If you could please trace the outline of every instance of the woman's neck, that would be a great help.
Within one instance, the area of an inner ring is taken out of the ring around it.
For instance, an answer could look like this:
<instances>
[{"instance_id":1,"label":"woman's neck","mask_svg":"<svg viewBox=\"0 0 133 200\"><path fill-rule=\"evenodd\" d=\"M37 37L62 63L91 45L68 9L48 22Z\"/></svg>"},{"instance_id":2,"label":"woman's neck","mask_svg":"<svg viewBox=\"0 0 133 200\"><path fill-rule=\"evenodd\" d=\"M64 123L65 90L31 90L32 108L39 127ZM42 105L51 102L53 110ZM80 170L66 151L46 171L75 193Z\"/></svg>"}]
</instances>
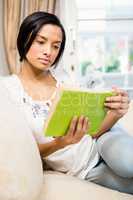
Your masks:
<instances>
[{"instance_id":1,"label":"woman's neck","mask_svg":"<svg viewBox=\"0 0 133 200\"><path fill-rule=\"evenodd\" d=\"M43 82L46 77L47 79L47 77L49 73L49 72L50 71L46 70L43 71L35 68L28 63L24 61L21 66L21 72L20 70L19 76L21 79L28 80L35 82Z\"/></svg>"},{"instance_id":2,"label":"woman's neck","mask_svg":"<svg viewBox=\"0 0 133 200\"><path fill-rule=\"evenodd\" d=\"M52 96L54 91L55 91L56 81L49 71L44 71L35 69L27 63L25 62L24 64L24 61L21 67L21 71L18 75L19 79L20 78L22 85L24 89L27 93L28 95L32 97L32 99L37 100L46 101L46 100L51 98L51 94Z\"/></svg>"}]
</instances>

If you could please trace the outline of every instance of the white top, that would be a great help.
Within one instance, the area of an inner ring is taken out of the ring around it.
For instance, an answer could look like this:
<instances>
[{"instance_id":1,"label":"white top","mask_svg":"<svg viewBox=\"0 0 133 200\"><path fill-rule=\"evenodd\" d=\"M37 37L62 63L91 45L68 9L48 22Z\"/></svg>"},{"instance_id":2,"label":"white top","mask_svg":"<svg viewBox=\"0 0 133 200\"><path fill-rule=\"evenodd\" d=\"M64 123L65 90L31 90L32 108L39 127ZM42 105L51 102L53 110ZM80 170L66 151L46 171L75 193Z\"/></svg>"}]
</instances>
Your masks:
<instances>
[{"instance_id":1,"label":"white top","mask_svg":"<svg viewBox=\"0 0 133 200\"><path fill-rule=\"evenodd\" d=\"M64 172L68 174L77 176L80 178L85 178L86 174L96 165L99 160L99 155L97 151L96 146L95 140L92 139L89 135L85 135L81 140L79 143L70 145L53 153L49 156L45 157L45 160L48 165L53 169L57 171ZM54 139L51 137L45 137L43 131L44 124L47 118L49 110L49 106L52 102L49 100L44 102L40 101L36 101L31 98L25 91L21 82L17 75L9 75L11 76L4 77L0 79L0 82L7 91L8 94L13 103L17 104L19 106L23 109L24 113L29 125L33 132L34 136L38 143L45 143L52 140Z\"/></svg>"}]
</instances>

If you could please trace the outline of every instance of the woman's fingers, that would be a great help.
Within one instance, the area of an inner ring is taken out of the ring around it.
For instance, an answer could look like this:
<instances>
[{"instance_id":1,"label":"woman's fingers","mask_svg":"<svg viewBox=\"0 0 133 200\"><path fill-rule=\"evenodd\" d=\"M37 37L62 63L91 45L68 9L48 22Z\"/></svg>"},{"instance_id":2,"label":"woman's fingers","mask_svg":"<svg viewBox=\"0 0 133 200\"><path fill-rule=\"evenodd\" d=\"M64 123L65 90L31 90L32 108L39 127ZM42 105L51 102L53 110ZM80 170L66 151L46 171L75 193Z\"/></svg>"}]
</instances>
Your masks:
<instances>
[{"instance_id":1,"label":"woman's fingers","mask_svg":"<svg viewBox=\"0 0 133 200\"><path fill-rule=\"evenodd\" d=\"M72 118L70 125L68 130L67 135L71 135L70 136L74 135L77 125L78 120L78 116L77 118L76 116Z\"/></svg>"},{"instance_id":2,"label":"woman's fingers","mask_svg":"<svg viewBox=\"0 0 133 200\"><path fill-rule=\"evenodd\" d=\"M122 116L128 111L129 105L129 101L130 103L129 98L127 92L123 90L116 88L114 88L114 92L117 94L115 96L107 97L104 105L110 110L114 111L117 115L121 117Z\"/></svg>"},{"instance_id":3,"label":"woman's fingers","mask_svg":"<svg viewBox=\"0 0 133 200\"><path fill-rule=\"evenodd\" d=\"M124 90L116 87L112 87L113 91L117 94L121 94L123 96L128 96L128 95L127 91Z\"/></svg>"},{"instance_id":4,"label":"woman's fingers","mask_svg":"<svg viewBox=\"0 0 133 200\"><path fill-rule=\"evenodd\" d=\"M108 97L106 98L106 102L116 102L129 103L129 99L128 96L116 95L118 96L114 96Z\"/></svg>"},{"instance_id":5,"label":"woman's fingers","mask_svg":"<svg viewBox=\"0 0 133 200\"><path fill-rule=\"evenodd\" d=\"M67 144L71 144L79 142L83 136L87 133L88 129L88 118L83 116L79 117L78 119L78 117L74 117L71 122L70 125L70 126L67 133L64 137L65 140Z\"/></svg>"},{"instance_id":6,"label":"woman's fingers","mask_svg":"<svg viewBox=\"0 0 133 200\"><path fill-rule=\"evenodd\" d=\"M77 124L76 133L78 133L82 132L82 128L84 123L84 116L81 116L81 118L80 116Z\"/></svg>"},{"instance_id":7,"label":"woman's fingers","mask_svg":"<svg viewBox=\"0 0 133 200\"><path fill-rule=\"evenodd\" d=\"M75 139L76 141L80 141L81 138L87 133L88 129L88 118L86 117L81 116L79 119L77 126L77 128L75 132Z\"/></svg>"},{"instance_id":8,"label":"woman's fingers","mask_svg":"<svg viewBox=\"0 0 133 200\"><path fill-rule=\"evenodd\" d=\"M129 102L129 100L128 93L126 91L116 88L118 89L116 89L113 91L117 94L114 96L107 97L105 103L109 103L108 104L110 103L110 105L113 105L113 102L115 106L119 105L117 106L122 105L126 105L127 104L128 106Z\"/></svg>"},{"instance_id":9,"label":"woman's fingers","mask_svg":"<svg viewBox=\"0 0 133 200\"><path fill-rule=\"evenodd\" d=\"M89 126L89 122L88 117L85 117L83 127L83 132L87 133Z\"/></svg>"},{"instance_id":10,"label":"woman's fingers","mask_svg":"<svg viewBox=\"0 0 133 200\"><path fill-rule=\"evenodd\" d=\"M106 101L104 105L109 108L112 109L128 109L129 108L129 104L125 103L118 102L106 103Z\"/></svg>"}]
</instances>

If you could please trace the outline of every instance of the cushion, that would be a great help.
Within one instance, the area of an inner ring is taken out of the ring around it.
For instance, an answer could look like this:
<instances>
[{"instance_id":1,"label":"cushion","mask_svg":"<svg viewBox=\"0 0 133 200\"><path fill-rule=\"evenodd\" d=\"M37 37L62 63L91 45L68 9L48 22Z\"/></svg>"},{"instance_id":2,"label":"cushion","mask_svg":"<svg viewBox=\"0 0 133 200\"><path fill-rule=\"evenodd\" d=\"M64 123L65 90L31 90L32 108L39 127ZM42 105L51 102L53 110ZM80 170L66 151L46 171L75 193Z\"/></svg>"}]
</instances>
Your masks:
<instances>
[{"instance_id":1,"label":"cushion","mask_svg":"<svg viewBox=\"0 0 133 200\"><path fill-rule=\"evenodd\" d=\"M93 183L77 179L77 178L70 176L62 174L56 173L58 172L46 171L44 175L44 184L43 189L40 200L132 200L133 198L133 196L128 194L121 193L117 191L116 191L100 186Z\"/></svg>"},{"instance_id":2,"label":"cushion","mask_svg":"<svg viewBox=\"0 0 133 200\"><path fill-rule=\"evenodd\" d=\"M21 112L20 108L13 104L7 95L3 87L0 86L0 144L0 200L38 200L38 196L42 187L43 179L43 174L40 156L36 143L28 126Z\"/></svg>"},{"instance_id":3,"label":"cushion","mask_svg":"<svg viewBox=\"0 0 133 200\"><path fill-rule=\"evenodd\" d=\"M133 116L133 99L130 103L129 109L126 115L122 118L121 119L120 121L125 129L126 129L129 134L133 136L133 120L132 122Z\"/></svg>"}]
</instances>

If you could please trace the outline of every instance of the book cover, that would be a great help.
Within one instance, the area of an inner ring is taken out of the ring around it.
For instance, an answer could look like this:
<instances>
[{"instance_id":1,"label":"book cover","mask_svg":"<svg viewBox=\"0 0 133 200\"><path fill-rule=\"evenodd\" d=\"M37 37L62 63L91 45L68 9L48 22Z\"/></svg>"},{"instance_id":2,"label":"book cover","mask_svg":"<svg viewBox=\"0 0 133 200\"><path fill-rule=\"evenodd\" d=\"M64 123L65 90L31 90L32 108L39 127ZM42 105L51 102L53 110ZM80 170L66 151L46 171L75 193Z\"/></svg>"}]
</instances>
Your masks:
<instances>
[{"instance_id":1,"label":"book cover","mask_svg":"<svg viewBox=\"0 0 133 200\"><path fill-rule=\"evenodd\" d=\"M74 116L78 116L78 117L82 115L87 116L90 122L90 126L88 132L88 134L93 135L97 132L105 116L107 111L104 107L104 104L106 97L114 95L113 94L113 92L109 91L103 91L99 92L95 91L96 92L90 91L77 90L67 89L62 89L57 96L55 101L52 106L49 114L48 119L45 124L44 131L45 136L63 136L67 131L69 127L70 123L70 122Z\"/></svg>"}]
</instances>

